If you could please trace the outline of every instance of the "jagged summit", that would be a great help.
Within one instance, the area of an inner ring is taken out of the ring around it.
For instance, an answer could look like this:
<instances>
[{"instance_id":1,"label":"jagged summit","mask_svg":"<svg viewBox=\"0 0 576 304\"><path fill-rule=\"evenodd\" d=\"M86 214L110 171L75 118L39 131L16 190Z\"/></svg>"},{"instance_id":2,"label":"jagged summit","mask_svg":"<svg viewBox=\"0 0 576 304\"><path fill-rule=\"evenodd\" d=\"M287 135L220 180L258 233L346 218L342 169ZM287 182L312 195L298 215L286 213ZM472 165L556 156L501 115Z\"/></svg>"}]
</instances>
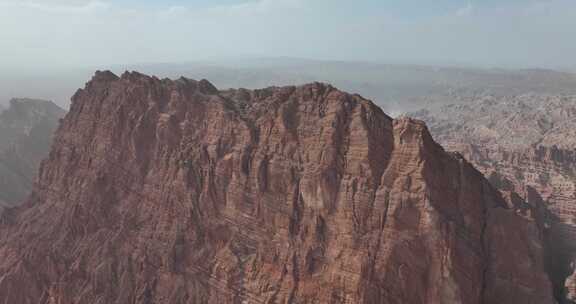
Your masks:
<instances>
[{"instance_id":1,"label":"jagged summit","mask_svg":"<svg viewBox=\"0 0 576 304\"><path fill-rule=\"evenodd\" d=\"M175 80L167 78L161 79L134 71L125 71L120 77L110 71L97 71L85 88L91 87L100 83L110 84L114 82L123 82L155 85L159 84L176 88L193 90L208 95L222 94L226 96L237 94L245 94L250 93L258 95L265 95L277 91L285 91L301 89L319 93L338 91L332 85L325 83L315 82L298 86L291 86L281 87L275 86L262 89L251 90L245 89L231 89L220 91L209 81L205 79L197 80L184 77L183 76ZM365 99L359 95L355 94L353 96L358 98Z\"/></svg>"},{"instance_id":2,"label":"jagged summit","mask_svg":"<svg viewBox=\"0 0 576 304\"><path fill-rule=\"evenodd\" d=\"M58 131L50 156L43 164L35 188L26 206L3 215L0 231L0 303L446 303L553 303L550 283L543 269L540 230L532 218L518 216L505 205L498 193L472 166L444 152L432 139L423 123L409 119L393 120L371 102L320 83L299 86L217 91L205 81L163 80L135 73L125 74L117 79L104 71L75 94L71 108Z\"/></svg>"},{"instance_id":3,"label":"jagged summit","mask_svg":"<svg viewBox=\"0 0 576 304\"><path fill-rule=\"evenodd\" d=\"M94 82L104 82L115 81L119 79L119 77L112 72L108 70L104 70L106 71L96 71L91 81Z\"/></svg>"}]
</instances>

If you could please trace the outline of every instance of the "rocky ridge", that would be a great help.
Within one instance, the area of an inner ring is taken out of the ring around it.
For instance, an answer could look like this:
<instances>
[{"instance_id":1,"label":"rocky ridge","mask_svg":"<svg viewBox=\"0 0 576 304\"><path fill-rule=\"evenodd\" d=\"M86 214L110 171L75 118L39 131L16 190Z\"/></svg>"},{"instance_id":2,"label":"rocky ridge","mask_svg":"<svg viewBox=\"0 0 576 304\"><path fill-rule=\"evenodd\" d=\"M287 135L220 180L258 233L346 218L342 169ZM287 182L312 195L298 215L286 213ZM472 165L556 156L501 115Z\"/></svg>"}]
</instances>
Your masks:
<instances>
[{"instance_id":1,"label":"rocky ridge","mask_svg":"<svg viewBox=\"0 0 576 304\"><path fill-rule=\"evenodd\" d=\"M0 226L0 303L448 303L554 303L551 283L545 271L542 222L535 216L518 214L482 175L460 156L447 153L433 141L424 123L410 119L392 120L370 101L319 83L295 87L276 87L260 90L218 90L207 81L157 79L134 72L117 76L109 72L98 72L88 84L74 95L71 109L59 128L49 157L42 165L34 191L24 206L4 212Z\"/></svg>"}]
</instances>

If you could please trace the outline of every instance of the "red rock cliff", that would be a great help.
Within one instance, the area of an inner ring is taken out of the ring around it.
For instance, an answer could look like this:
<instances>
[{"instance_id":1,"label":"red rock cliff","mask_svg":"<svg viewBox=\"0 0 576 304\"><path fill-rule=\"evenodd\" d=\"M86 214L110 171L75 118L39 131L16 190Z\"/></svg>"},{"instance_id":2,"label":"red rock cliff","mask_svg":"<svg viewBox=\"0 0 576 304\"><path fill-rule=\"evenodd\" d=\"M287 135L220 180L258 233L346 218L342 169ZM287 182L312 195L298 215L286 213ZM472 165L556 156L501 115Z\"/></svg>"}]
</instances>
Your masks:
<instances>
[{"instance_id":1,"label":"red rock cliff","mask_svg":"<svg viewBox=\"0 0 576 304\"><path fill-rule=\"evenodd\" d=\"M559 303L576 303L576 204L576 144L574 135L576 128L576 96L538 96L526 95L502 98L485 98L466 105L451 105L436 109L420 111L411 115L426 121L430 126L433 135L447 150L459 152L489 179L493 185L510 198L510 205L522 214L537 209L546 209L545 241L548 269L554 285L555 295Z\"/></svg>"},{"instance_id":2,"label":"red rock cliff","mask_svg":"<svg viewBox=\"0 0 576 304\"><path fill-rule=\"evenodd\" d=\"M44 162L35 189L26 206L4 213L0 229L0 303L439 303L553 303L551 285L544 271L540 230L533 220L515 215L483 176L461 158L447 153L433 141L423 123L407 119L394 121L369 101L322 84L267 89L219 91L206 81L164 80L128 72L120 78L108 72L100 72L74 96L71 109L59 129L49 158Z\"/></svg>"}]
</instances>

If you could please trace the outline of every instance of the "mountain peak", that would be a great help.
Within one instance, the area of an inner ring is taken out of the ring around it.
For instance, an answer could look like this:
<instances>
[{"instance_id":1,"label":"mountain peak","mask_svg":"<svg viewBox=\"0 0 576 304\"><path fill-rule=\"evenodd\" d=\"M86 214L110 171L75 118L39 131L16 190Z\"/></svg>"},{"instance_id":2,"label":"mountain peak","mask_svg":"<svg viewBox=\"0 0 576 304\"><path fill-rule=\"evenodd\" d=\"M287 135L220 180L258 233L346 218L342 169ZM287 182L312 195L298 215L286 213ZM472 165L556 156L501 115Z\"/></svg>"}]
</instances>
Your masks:
<instances>
[{"instance_id":1,"label":"mountain peak","mask_svg":"<svg viewBox=\"0 0 576 304\"><path fill-rule=\"evenodd\" d=\"M119 79L119 77L112 72L108 70L104 70L106 71L96 71L92 79L93 82L106 82L115 81Z\"/></svg>"},{"instance_id":2,"label":"mountain peak","mask_svg":"<svg viewBox=\"0 0 576 304\"><path fill-rule=\"evenodd\" d=\"M321 83L256 90L230 90L218 92L205 81L164 80L133 73L103 85L90 84L74 96L72 109L63 122L26 207L8 213L0 230L0 269L11 269L0 275L0 288L11 292L0 294L0 303L36 303L48 293L55 302L98 303L154 302L161 303L466 303L552 303L550 285L543 269L537 224L493 203L499 197L480 174L435 146L423 123L407 119L394 121L370 101ZM528 288L516 288L519 281Z\"/></svg>"}]
</instances>

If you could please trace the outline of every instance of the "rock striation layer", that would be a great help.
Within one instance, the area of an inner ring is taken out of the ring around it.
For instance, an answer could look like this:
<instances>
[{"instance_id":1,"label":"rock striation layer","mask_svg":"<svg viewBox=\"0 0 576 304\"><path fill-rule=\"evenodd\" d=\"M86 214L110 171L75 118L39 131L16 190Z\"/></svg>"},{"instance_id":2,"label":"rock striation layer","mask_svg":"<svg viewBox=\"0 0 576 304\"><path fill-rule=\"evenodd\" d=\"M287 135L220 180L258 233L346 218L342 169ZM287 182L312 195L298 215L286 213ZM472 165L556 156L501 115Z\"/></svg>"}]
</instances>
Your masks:
<instances>
[{"instance_id":1,"label":"rock striation layer","mask_svg":"<svg viewBox=\"0 0 576 304\"><path fill-rule=\"evenodd\" d=\"M35 177L41 161L48 155L53 134L58 126L58 121L66 112L50 101L27 99L12 99L8 108L0 112L0 209L22 203L30 192Z\"/></svg>"},{"instance_id":2,"label":"rock striation layer","mask_svg":"<svg viewBox=\"0 0 576 304\"><path fill-rule=\"evenodd\" d=\"M576 261L576 143L574 133L576 129L576 96L547 96L525 95L505 98L487 98L465 105L452 105L434 110L424 110L410 115L427 122L435 138L449 150L461 153L489 178L492 184L505 193L515 193L519 195L511 204L521 205L524 200L532 204L541 204L548 210L546 236L548 251L548 267L554 282L556 297L560 303L571 303L576 300L576 276L573 265Z\"/></svg>"},{"instance_id":3,"label":"rock striation layer","mask_svg":"<svg viewBox=\"0 0 576 304\"><path fill-rule=\"evenodd\" d=\"M85 88L75 93L71 109L59 128L49 158L43 163L32 195L24 206L4 212L0 226L0 303L331 303L554 303L551 283L545 271L541 222L530 216L519 216L481 174L460 156L447 153L435 143L422 122L409 119L392 120L371 102L320 83L294 87L219 91L207 81L158 79L133 72L117 76L109 72L98 72Z\"/></svg>"}]
</instances>

